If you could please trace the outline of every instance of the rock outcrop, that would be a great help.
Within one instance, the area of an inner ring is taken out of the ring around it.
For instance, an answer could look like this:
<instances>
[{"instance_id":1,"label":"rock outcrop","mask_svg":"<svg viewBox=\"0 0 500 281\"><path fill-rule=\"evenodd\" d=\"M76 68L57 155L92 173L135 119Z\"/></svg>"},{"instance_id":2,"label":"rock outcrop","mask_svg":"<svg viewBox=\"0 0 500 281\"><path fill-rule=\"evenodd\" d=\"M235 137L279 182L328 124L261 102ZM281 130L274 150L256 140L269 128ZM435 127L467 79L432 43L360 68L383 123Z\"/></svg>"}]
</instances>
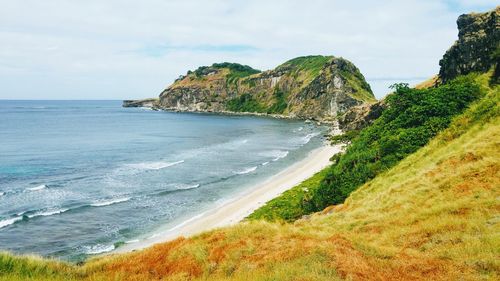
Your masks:
<instances>
[{"instance_id":1,"label":"rock outcrop","mask_svg":"<svg viewBox=\"0 0 500 281\"><path fill-rule=\"evenodd\" d=\"M489 70L498 63L498 53L500 38L500 24L499 20L500 14L500 6L492 11L484 13L474 13L461 15L457 21L458 31L458 39L450 49L445 54L439 63L441 67L438 75L442 82L446 82L460 75L464 75L471 72L485 72ZM495 73L498 79L498 68Z\"/></svg>"},{"instance_id":2,"label":"rock outcrop","mask_svg":"<svg viewBox=\"0 0 500 281\"><path fill-rule=\"evenodd\" d=\"M358 106L353 107L348 110L338 118L339 126L341 130L346 131L360 130L366 127L375 121L379 117L380 117L383 111L386 107L386 104L383 100L378 102L370 104L365 104Z\"/></svg>"},{"instance_id":3,"label":"rock outcrop","mask_svg":"<svg viewBox=\"0 0 500 281\"><path fill-rule=\"evenodd\" d=\"M181 111L214 112L249 112L281 115L293 118L312 119L326 122L334 121L339 114L354 106L375 101L372 91L357 67L346 59L330 56L309 56L292 59L272 70L261 72L248 66L230 63L224 63L201 67L182 76L160 94L159 106L163 109Z\"/></svg>"},{"instance_id":4,"label":"rock outcrop","mask_svg":"<svg viewBox=\"0 0 500 281\"><path fill-rule=\"evenodd\" d=\"M159 99L155 98L148 98L150 99L134 100L124 100L122 106L125 107L140 107L153 108L157 108L159 104Z\"/></svg>"}]
</instances>

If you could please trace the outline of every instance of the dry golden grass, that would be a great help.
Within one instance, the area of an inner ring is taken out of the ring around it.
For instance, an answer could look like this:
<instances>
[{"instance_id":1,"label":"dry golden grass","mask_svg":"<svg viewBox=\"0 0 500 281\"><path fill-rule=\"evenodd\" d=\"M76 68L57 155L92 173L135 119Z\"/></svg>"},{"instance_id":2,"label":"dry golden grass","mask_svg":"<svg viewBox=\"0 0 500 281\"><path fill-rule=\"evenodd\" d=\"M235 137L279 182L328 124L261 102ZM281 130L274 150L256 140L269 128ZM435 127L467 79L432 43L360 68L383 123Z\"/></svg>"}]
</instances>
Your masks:
<instances>
[{"instance_id":1,"label":"dry golden grass","mask_svg":"<svg viewBox=\"0 0 500 281\"><path fill-rule=\"evenodd\" d=\"M438 75L435 75L433 76L427 80L424 81L414 86L414 88L419 89L424 89L436 86L439 82L440 81Z\"/></svg>"}]
</instances>

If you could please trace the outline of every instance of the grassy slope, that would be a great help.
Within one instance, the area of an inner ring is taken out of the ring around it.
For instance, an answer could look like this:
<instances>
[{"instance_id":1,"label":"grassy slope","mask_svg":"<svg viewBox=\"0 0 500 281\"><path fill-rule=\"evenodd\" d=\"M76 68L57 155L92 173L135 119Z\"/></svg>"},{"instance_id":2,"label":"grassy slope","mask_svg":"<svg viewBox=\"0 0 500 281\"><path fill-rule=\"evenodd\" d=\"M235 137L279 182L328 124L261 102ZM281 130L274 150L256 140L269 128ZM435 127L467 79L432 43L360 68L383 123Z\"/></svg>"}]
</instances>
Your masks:
<instances>
[{"instance_id":1,"label":"grassy slope","mask_svg":"<svg viewBox=\"0 0 500 281\"><path fill-rule=\"evenodd\" d=\"M440 134L426 146L352 193L343 205L330 208L308 220L301 220L291 224L268 223L263 221L249 222L205 233L189 239L180 238L139 252L93 260L82 268L69 270L65 267L59 273L74 278L80 277L89 280L143 280L164 278L168 275L170 280L306 280L368 279L389 280L494 280L500 278L500 220L500 176L500 93L497 87L455 120L449 128ZM20 268L7 269L2 265L2 278L9 281L12 275L5 272L19 273ZM39 270L34 280L43 280L44 276L53 276L52 271ZM38 262L41 266L45 266L45 262Z\"/></svg>"},{"instance_id":2,"label":"grassy slope","mask_svg":"<svg viewBox=\"0 0 500 281\"><path fill-rule=\"evenodd\" d=\"M302 207L302 203L305 197L306 197L318 187L321 181L326 175L328 171L327 167L310 178L304 181L298 185L286 191L278 197L268 202L263 206L252 213L248 218L248 219L252 220L265 219L269 221L285 221L292 222L307 214Z\"/></svg>"},{"instance_id":3,"label":"grassy slope","mask_svg":"<svg viewBox=\"0 0 500 281\"><path fill-rule=\"evenodd\" d=\"M391 96L394 109L385 111L382 116L371 126L360 132L351 132L356 136L347 138L352 143L345 154L339 154L335 156L335 164L321 173L316 175L305 183L295 187L267 203L251 215L248 219L259 219L292 221L310 213L321 210L329 205L342 203L351 192L377 175L393 166L407 155L422 147L436 134L447 127L453 116L459 114L469 102L485 92L477 85L483 85L487 88L488 74L478 76L474 74L461 78L448 85L430 91L406 89L398 90L398 96ZM332 178L336 181L332 183L325 182ZM348 134L339 137L340 141ZM306 185L308 190L303 190Z\"/></svg>"}]
</instances>

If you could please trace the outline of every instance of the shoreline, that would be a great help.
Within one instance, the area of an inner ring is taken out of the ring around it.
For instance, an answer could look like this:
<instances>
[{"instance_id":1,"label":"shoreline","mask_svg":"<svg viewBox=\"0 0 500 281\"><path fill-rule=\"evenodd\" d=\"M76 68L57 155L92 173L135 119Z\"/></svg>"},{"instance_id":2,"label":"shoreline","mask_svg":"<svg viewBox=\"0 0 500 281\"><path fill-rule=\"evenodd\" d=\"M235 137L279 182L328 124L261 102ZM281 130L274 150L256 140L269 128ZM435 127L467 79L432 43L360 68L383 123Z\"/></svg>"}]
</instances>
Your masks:
<instances>
[{"instance_id":1,"label":"shoreline","mask_svg":"<svg viewBox=\"0 0 500 281\"><path fill-rule=\"evenodd\" d=\"M167 242L181 236L187 237L218 228L233 225L243 220L254 211L262 206L269 201L295 186L331 164L329 159L334 155L342 151L341 145L331 146L326 144L313 150L303 159L293 164L277 174L255 185L244 192L216 207L202 213L194 216L176 225L169 229L153 235L149 238L120 246L106 254L124 253L142 249L161 243Z\"/></svg>"},{"instance_id":2,"label":"shoreline","mask_svg":"<svg viewBox=\"0 0 500 281\"><path fill-rule=\"evenodd\" d=\"M159 111L177 113L186 113L205 114L209 114L227 116L249 116L264 117L276 119L289 120L302 121L314 123L318 125L329 125L334 124L336 120L323 119L319 119L311 118L303 116L295 116L280 114L274 114L259 112L239 112L223 110L215 111L211 110L191 109L187 108L185 109L165 107L161 106L157 104L150 104L151 100L154 100L154 97L149 99L139 100L123 100L122 107L127 108L144 108L149 109L155 111Z\"/></svg>"}]
</instances>

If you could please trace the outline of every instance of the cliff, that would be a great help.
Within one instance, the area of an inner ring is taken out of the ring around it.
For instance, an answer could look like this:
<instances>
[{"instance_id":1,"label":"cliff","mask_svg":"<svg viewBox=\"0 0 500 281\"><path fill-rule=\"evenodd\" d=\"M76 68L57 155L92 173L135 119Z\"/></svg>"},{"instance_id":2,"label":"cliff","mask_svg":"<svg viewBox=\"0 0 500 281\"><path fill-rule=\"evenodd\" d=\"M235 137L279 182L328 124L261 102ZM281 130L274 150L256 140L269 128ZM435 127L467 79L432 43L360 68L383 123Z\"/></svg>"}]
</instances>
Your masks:
<instances>
[{"instance_id":1,"label":"cliff","mask_svg":"<svg viewBox=\"0 0 500 281\"><path fill-rule=\"evenodd\" d=\"M500 25L499 21L500 11L500 6L493 10L485 13L474 13L461 15L457 20L458 32L458 39L448 51L444 54L443 58L439 61L440 67L439 76L442 81L446 82L460 75L464 75L471 72L486 72L498 63L498 53L500 38ZM493 79L498 80L499 71L497 69Z\"/></svg>"},{"instance_id":2,"label":"cliff","mask_svg":"<svg viewBox=\"0 0 500 281\"><path fill-rule=\"evenodd\" d=\"M293 118L310 119L325 121L333 121L338 114L353 106L375 101L372 91L357 67L346 59L329 56L306 56L290 60L272 70L261 72L248 66L231 63L224 63L201 67L182 76L160 94L159 106L163 109L181 111L218 112L246 112L272 114L277 114Z\"/></svg>"}]
</instances>

